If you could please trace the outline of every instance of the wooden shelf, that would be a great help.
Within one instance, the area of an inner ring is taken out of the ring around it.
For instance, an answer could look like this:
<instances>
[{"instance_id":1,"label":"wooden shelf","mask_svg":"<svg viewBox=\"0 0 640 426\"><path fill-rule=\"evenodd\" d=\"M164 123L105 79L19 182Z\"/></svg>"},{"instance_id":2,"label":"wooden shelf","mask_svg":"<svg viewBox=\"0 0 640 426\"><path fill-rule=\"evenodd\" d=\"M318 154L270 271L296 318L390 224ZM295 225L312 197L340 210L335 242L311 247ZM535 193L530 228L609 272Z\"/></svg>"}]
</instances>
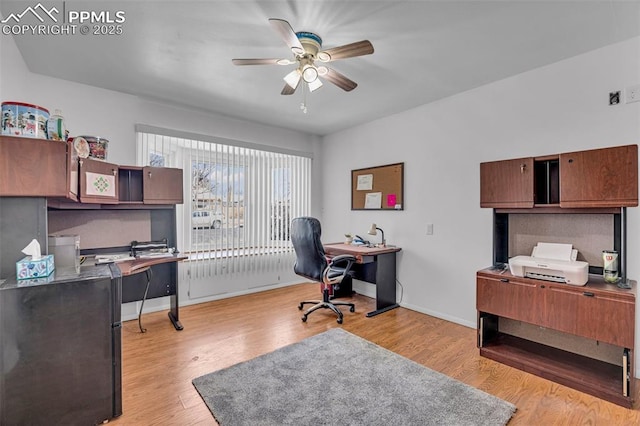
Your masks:
<instances>
[{"instance_id":1,"label":"wooden shelf","mask_svg":"<svg viewBox=\"0 0 640 426\"><path fill-rule=\"evenodd\" d=\"M633 398L623 395L623 371L622 367L520 338L500 333L497 337L480 348L480 354L485 357L553 381L631 409L633 403Z\"/></svg>"}]
</instances>

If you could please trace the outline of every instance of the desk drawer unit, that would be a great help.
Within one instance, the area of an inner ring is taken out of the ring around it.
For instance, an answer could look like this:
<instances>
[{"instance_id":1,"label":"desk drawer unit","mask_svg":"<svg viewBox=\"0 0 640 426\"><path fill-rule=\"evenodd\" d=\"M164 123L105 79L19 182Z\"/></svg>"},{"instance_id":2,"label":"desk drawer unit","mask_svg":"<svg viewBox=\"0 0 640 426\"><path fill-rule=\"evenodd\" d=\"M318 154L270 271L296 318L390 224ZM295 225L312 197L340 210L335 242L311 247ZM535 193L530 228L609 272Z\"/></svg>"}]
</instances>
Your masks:
<instances>
[{"instance_id":1,"label":"desk drawer unit","mask_svg":"<svg viewBox=\"0 0 640 426\"><path fill-rule=\"evenodd\" d=\"M601 276L591 276L586 286L575 286L513 276L509 273L499 273L489 270L477 272L478 347L481 355L486 357L560 383L626 407L633 406L634 389L635 281L631 290L620 289L613 285L605 283ZM534 336L512 335L507 327L501 329L501 320L508 322L513 320L539 327L552 333L559 333L562 345L556 347L538 342ZM607 344L619 355L617 362L605 361L586 353L567 349L566 342L574 339L592 346Z\"/></svg>"}]
</instances>

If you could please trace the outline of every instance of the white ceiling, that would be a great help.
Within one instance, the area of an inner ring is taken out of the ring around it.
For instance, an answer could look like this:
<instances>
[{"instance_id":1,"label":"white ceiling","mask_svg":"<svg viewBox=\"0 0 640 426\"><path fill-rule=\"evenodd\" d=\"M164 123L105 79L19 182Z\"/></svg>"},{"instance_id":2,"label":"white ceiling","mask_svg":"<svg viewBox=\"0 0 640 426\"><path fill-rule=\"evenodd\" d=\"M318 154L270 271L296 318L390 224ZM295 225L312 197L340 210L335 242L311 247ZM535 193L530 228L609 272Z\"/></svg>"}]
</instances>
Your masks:
<instances>
[{"instance_id":1,"label":"white ceiling","mask_svg":"<svg viewBox=\"0 0 640 426\"><path fill-rule=\"evenodd\" d=\"M123 35L13 36L30 71L37 73L225 115L322 135L402 111L623 40L640 35L640 1L554 1L550 0L472 1L278 0L274 1L236 0L184 1L139 0L131 1L41 2L46 6L56 5L67 10L124 11L126 20L122 25ZM322 36L324 49L366 39L370 40L376 51L371 55L335 61L330 66L358 83L356 90L347 93L327 81L320 90L307 95L308 114L302 113L303 90L291 96L282 96L283 77L294 65L233 66L231 58L292 58L290 51L268 22L268 18L287 19L295 31L310 31ZM3 18L37 4L37 0L14 2L2 0L0 8Z\"/></svg>"}]
</instances>

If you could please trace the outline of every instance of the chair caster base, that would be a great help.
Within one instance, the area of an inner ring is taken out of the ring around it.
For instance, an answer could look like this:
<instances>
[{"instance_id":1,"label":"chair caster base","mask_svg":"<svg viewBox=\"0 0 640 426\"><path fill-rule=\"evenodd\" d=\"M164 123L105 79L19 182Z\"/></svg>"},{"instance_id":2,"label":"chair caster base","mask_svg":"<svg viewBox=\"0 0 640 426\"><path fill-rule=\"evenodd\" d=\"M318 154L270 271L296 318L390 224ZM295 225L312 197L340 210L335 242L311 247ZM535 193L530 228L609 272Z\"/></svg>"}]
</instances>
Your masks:
<instances>
[{"instance_id":1,"label":"chair caster base","mask_svg":"<svg viewBox=\"0 0 640 426\"><path fill-rule=\"evenodd\" d=\"M355 306L353 303L336 301L332 303L329 299L328 292L325 290L323 293L323 300L302 301L298 305L298 310L303 310L305 304L310 304L314 305L304 312L301 318L302 322L306 322L308 315L317 310L321 309L330 309L338 316L337 321L338 325L343 323L343 315L338 306L348 306L351 313L355 312Z\"/></svg>"}]
</instances>

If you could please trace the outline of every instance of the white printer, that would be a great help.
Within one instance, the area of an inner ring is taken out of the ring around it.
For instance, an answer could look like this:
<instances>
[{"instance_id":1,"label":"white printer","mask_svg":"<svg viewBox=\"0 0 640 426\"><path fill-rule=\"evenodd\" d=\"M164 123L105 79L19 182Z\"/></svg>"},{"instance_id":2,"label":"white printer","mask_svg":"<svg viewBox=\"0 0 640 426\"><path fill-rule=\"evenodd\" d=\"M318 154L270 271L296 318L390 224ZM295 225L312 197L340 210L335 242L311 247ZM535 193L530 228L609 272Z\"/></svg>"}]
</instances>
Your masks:
<instances>
[{"instance_id":1,"label":"white printer","mask_svg":"<svg viewBox=\"0 0 640 426\"><path fill-rule=\"evenodd\" d=\"M581 286L586 284L588 280L588 263L576 260L578 251L569 244L545 243L539 242L533 249L531 256L516 256L509 259L509 266L511 274L515 276L532 278L564 283Z\"/></svg>"}]
</instances>

